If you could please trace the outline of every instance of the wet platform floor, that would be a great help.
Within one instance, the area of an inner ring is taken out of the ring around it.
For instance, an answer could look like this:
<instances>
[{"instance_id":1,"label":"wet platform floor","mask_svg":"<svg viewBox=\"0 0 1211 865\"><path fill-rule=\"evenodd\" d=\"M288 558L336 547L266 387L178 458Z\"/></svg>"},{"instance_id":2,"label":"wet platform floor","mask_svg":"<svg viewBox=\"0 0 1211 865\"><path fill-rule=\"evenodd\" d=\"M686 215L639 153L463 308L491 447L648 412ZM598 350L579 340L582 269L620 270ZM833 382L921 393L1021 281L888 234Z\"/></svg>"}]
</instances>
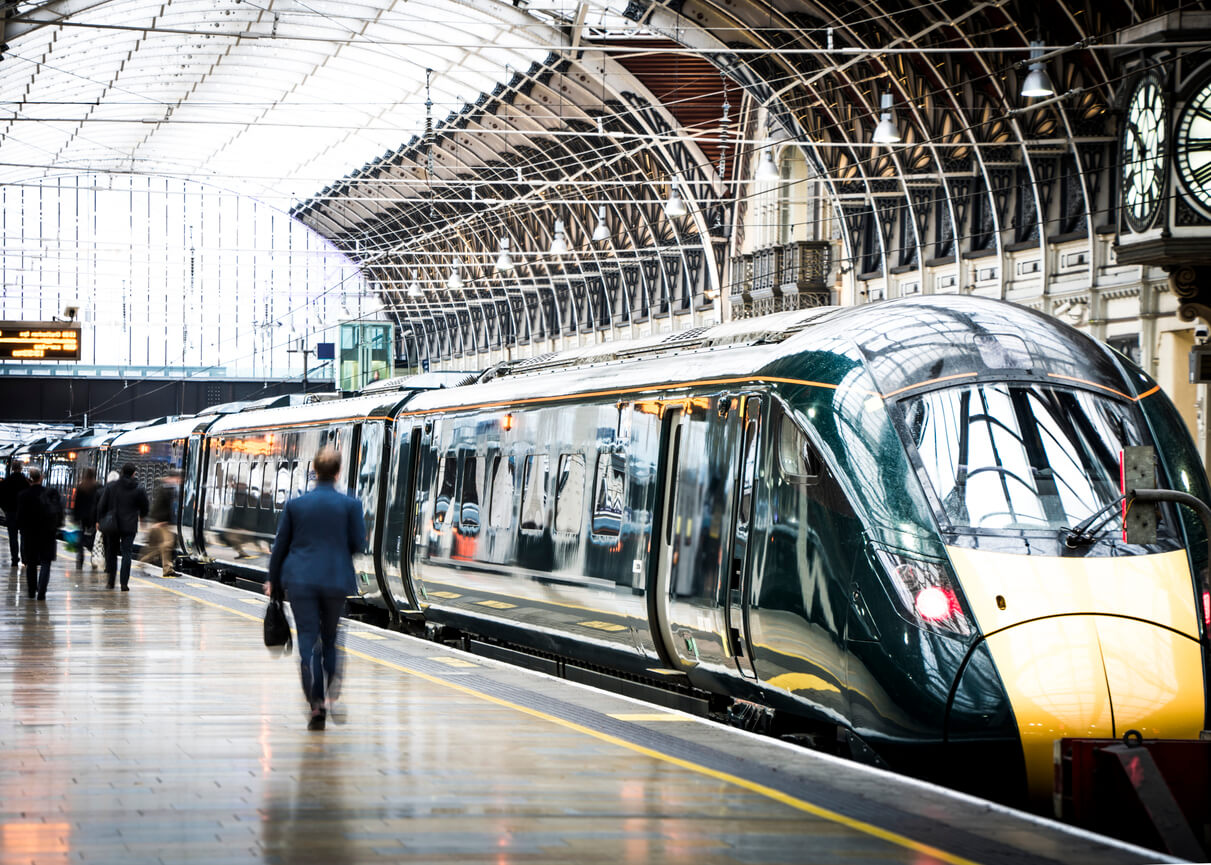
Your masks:
<instances>
[{"instance_id":1,"label":"wet platform floor","mask_svg":"<svg viewBox=\"0 0 1211 865\"><path fill-rule=\"evenodd\" d=\"M55 564L46 601L26 599L23 573L0 569L0 863L377 863L907 863L1162 862L1165 858L915 782L627 699L454 651L448 647L349 622L345 632L347 721L321 732L307 731L295 656L275 659L260 642L264 599L235 588L193 578L166 579L138 566L128 593L106 589L103 575L62 556Z\"/></svg>"}]
</instances>

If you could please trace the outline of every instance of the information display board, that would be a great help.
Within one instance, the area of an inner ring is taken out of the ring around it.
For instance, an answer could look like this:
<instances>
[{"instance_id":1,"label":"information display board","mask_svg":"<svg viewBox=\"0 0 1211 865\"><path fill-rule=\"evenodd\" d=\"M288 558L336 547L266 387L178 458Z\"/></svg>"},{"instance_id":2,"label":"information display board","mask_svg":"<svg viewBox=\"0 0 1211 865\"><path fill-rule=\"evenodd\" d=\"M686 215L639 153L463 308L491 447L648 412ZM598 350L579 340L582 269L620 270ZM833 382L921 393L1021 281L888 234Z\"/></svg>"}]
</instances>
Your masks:
<instances>
[{"instance_id":1,"label":"information display board","mask_svg":"<svg viewBox=\"0 0 1211 865\"><path fill-rule=\"evenodd\" d=\"M32 322L0 321L0 360L81 360L81 327L60 322Z\"/></svg>"}]
</instances>

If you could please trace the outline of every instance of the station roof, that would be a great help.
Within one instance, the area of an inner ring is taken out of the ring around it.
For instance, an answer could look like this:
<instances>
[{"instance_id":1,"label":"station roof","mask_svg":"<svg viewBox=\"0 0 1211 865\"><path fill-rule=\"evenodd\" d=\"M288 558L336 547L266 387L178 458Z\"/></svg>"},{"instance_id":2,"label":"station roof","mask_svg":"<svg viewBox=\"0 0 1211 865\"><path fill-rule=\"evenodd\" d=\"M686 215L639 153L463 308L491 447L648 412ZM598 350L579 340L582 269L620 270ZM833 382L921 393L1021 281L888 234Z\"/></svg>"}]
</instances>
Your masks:
<instances>
[{"instance_id":1,"label":"station roof","mask_svg":"<svg viewBox=\"0 0 1211 865\"><path fill-rule=\"evenodd\" d=\"M7 116L0 120L0 138L4 154L0 182L17 182L44 175L110 172L179 176L211 181L289 206L289 199L302 197L423 130L427 79L434 110L442 117L507 75L506 68L523 69L549 52L554 33L539 20L502 3L418 0L366 3L331 0L265 3L239 0L56 0L15 3L6 21L0 95Z\"/></svg>"}]
</instances>

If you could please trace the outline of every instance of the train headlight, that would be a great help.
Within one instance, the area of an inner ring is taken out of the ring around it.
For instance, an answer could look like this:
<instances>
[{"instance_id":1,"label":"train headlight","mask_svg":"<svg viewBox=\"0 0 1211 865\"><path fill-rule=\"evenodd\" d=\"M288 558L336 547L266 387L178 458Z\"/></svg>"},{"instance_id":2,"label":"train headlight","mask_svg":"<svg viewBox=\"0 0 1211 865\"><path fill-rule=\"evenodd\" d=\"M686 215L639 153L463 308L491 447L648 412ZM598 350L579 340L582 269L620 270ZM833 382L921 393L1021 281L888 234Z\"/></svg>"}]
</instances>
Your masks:
<instances>
[{"instance_id":1,"label":"train headlight","mask_svg":"<svg viewBox=\"0 0 1211 865\"><path fill-rule=\"evenodd\" d=\"M971 623L962 608L952 581L941 564L933 561L911 558L885 550L876 550L902 614L912 623L925 629L953 635L965 636L971 633Z\"/></svg>"}]
</instances>

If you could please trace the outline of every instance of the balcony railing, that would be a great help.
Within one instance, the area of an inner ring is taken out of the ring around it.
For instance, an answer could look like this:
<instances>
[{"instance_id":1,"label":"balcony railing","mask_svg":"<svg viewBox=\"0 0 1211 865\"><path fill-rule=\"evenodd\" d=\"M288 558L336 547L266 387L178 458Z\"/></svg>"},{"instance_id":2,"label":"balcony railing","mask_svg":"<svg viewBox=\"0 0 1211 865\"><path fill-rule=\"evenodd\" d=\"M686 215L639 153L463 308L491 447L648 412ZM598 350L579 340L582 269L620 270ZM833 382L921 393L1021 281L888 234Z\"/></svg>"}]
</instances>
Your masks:
<instances>
[{"instance_id":1,"label":"balcony railing","mask_svg":"<svg viewBox=\"0 0 1211 865\"><path fill-rule=\"evenodd\" d=\"M729 295L733 318L746 318L772 313L832 304L832 294L827 284L830 262L831 245L824 241L798 241L788 244L762 249L730 259Z\"/></svg>"}]
</instances>

